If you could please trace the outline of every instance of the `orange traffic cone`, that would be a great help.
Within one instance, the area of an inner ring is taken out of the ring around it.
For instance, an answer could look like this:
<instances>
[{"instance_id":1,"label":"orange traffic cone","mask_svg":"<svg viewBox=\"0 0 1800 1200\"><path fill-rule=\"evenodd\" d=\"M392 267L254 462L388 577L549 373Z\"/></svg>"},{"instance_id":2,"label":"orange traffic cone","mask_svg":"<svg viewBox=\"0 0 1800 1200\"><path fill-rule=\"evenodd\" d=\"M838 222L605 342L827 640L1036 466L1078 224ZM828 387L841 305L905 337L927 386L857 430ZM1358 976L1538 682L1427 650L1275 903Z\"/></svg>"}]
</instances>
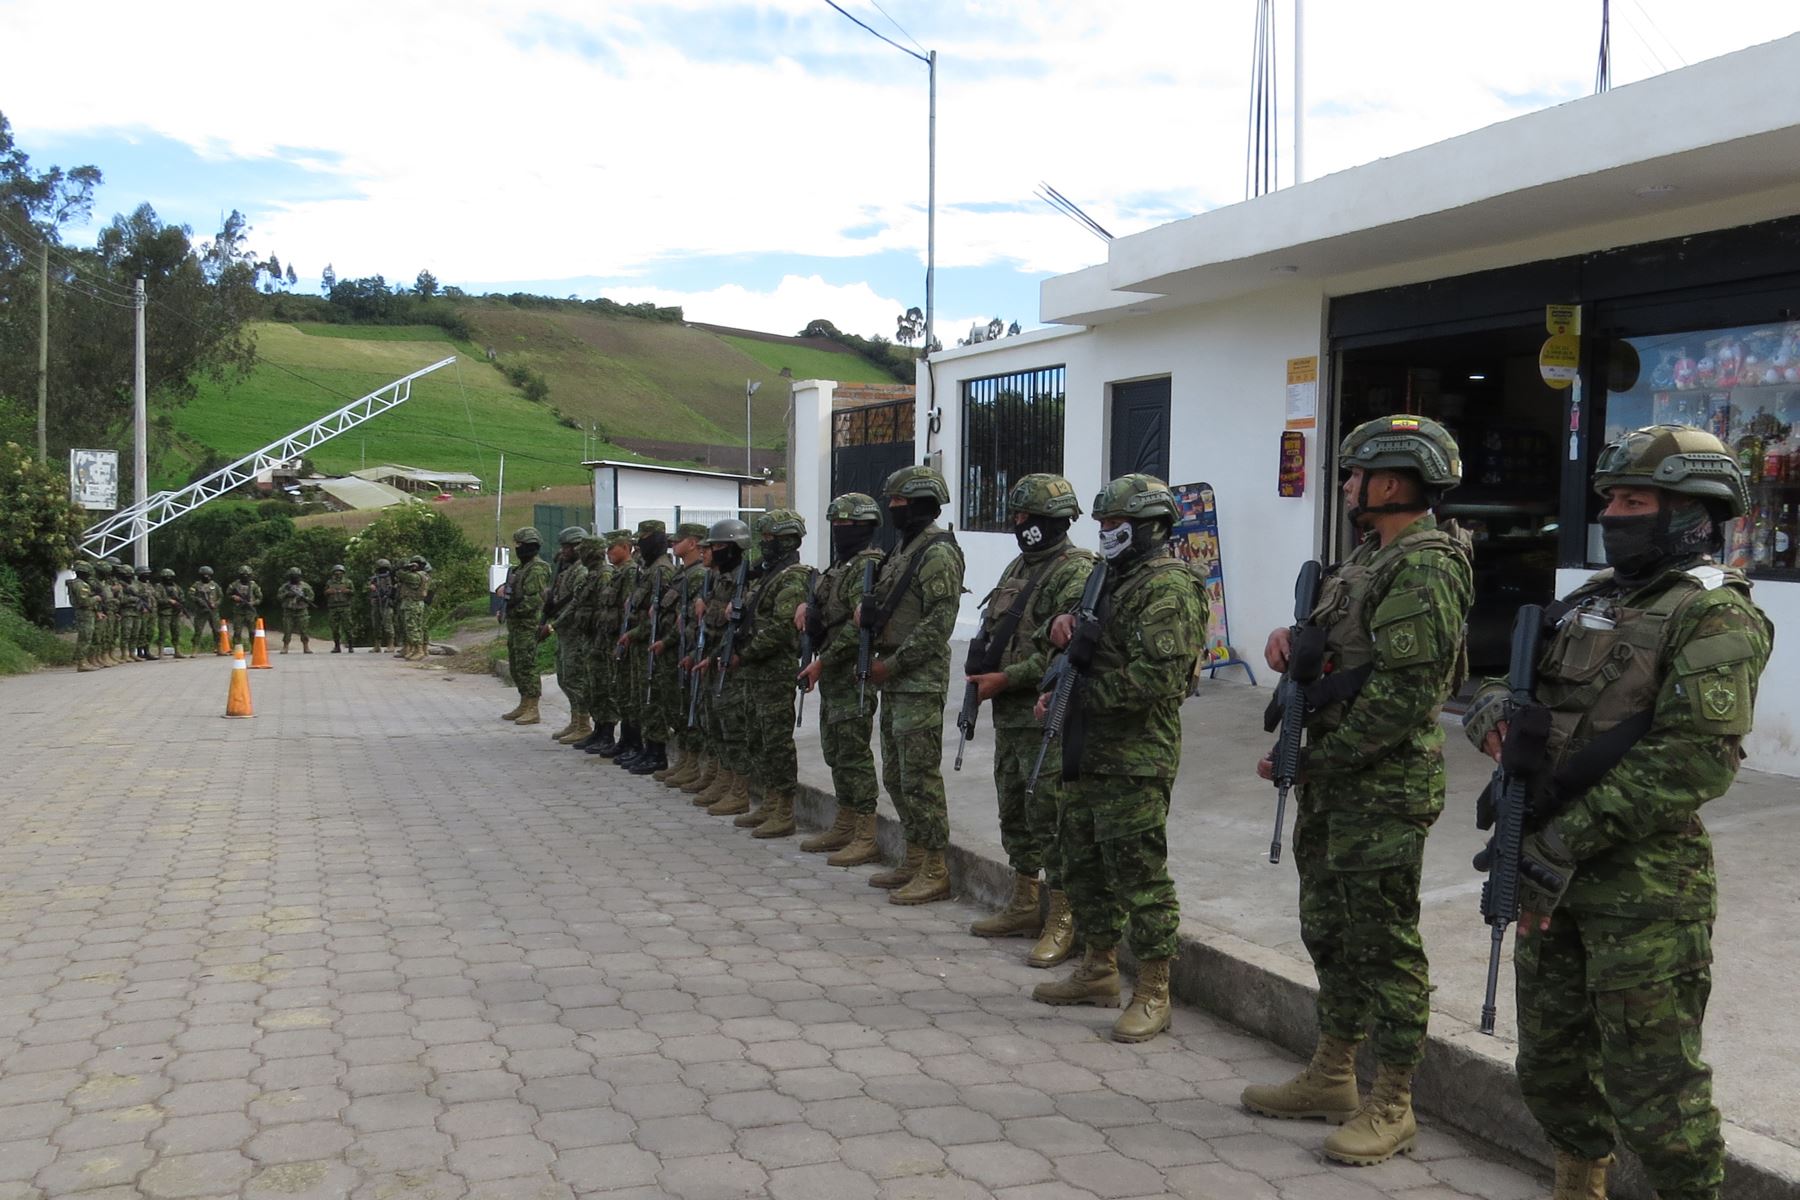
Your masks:
<instances>
[{"instance_id":1,"label":"orange traffic cone","mask_svg":"<svg viewBox=\"0 0 1800 1200\"><path fill-rule=\"evenodd\" d=\"M219 625L218 639L216 653L222 656L229 656L232 652L230 624L228 620L221 618Z\"/></svg>"},{"instance_id":2,"label":"orange traffic cone","mask_svg":"<svg viewBox=\"0 0 1800 1200\"><path fill-rule=\"evenodd\" d=\"M244 656L242 650L235 650L227 706L224 716L228 718L247 718L253 716L251 696Z\"/></svg>"},{"instance_id":3,"label":"orange traffic cone","mask_svg":"<svg viewBox=\"0 0 1800 1200\"><path fill-rule=\"evenodd\" d=\"M256 622L253 641L253 655L250 665L251 669L272 669L267 653L265 632L263 620L259 617Z\"/></svg>"}]
</instances>

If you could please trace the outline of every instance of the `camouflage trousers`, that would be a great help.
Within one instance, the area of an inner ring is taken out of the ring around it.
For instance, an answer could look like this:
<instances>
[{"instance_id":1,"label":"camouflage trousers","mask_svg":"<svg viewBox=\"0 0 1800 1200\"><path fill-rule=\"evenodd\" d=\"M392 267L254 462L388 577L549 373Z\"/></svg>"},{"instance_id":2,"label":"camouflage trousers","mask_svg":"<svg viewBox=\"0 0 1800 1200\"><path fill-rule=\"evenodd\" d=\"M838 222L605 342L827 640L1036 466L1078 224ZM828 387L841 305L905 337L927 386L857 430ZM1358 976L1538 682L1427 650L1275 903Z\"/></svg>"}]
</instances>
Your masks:
<instances>
[{"instance_id":1,"label":"camouflage trousers","mask_svg":"<svg viewBox=\"0 0 1800 1200\"><path fill-rule=\"evenodd\" d=\"M258 615L255 607L234 606L230 615L231 637L233 646L243 648L247 651L251 649L254 638L254 630Z\"/></svg>"},{"instance_id":2,"label":"camouflage trousers","mask_svg":"<svg viewBox=\"0 0 1800 1200\"><path fill-rule=\"evenodd\" d=\"M691 704L693 696L694 676L690 673L684 683L678 669L677 674L672 726L674 742L687 754L713 754L712 739L708 736L703 707ZM694 714L695 724L690 728L688 721L691 708Z\"/></svg>"},{"instance_id":3,"label":"camouflage trousers","mask_svg":"<svg viewBox=\"0 0 1800 1200\"><path fill-rule=\"evenodd\" d=\"M1696 922L1647 921L1560 911L1547 932L1519 939L1515 948L1516 999L1519 1022L1518 1074L1526 1103L1554 1146L1591 1160L1607 1155L1616 1137L1638 1155L1660 1200L1718 1200L1723 1196L1724 1150L1719 1113L1712 1100L1711 1070L1701 1057L1701 1030L1711 986L1710 925Z\"/></svg>"},{"instance_id":4,"label":"camouflage trousers","mask_svg":"<svg viewBox=\"0 0 1800 1200\"><path fill-rule=\"evenodd\" d=\"M352 614L348 607L329 607L327 612L331 636L334 642L353 647Z\"/></svg>"},{"instance_id":5,"label":"camouflage trousers","mask_svg":"<svg viewBox=\"0 0 1800 1200\"><path fill-rule=\"evenodd\" d=\"M883 779L898 812L908 846L930 850L945 850L949 841L947 801L942 775L943 714L947 693L891 692L881 689L879 709Z\"/></svg>"},{"instance_id":6,"label":"camouflage trousers","mask_svg":"<svg viewBox=\"0 0 1800 1200\"><path fill-rule=\"evenodd\" d=\"M158 612L158 634L156 644L158 649L164 646L172 647L179 650L181 613L174 609L163 609Z\"/></svg>"},{"instance_id":7,"label":"camouflage trousers","mask_svg":"<svg viewBox=\"0 0 1800 1200\"><path fill-rule=\"evenodd\" d=\"M508 666L514 685L523 699L538 700L542 695L541 680L537 664L537 642L535 626L523 624L508 624L507 629Z\"/></svg>"},{"instance_id":8,"label":"camouflage trousers","mask_svg":"<svg viewBox=\"0 0 1800 1200\"><path fill-rule=\"evenodd\" d=\"M791 671L784 660L773 667L759 663L756 668L740 671L746 739L745 772L753 784L769 795L790 795L797 786L797 757L794 739L794 691Z\"/></svg>"},{"instance_id":9,"label":"camouflage trousers","mask_svg":"<svg viewBox=\"0 0 1800 1200\"><path fill-rule=\"evenodd\" d=\"M404 600L399 602L399 619L406 642L410 645L423 646L427 640L425 603L421 600Z\"/></svg>"},{"instance_id":10,"label":"camouflage trousers","mask_svg":"<svg viewBox=\"0 0 1800 1200\"><path fill-rule=\"evenodd\" d=\"M722 693L714 694L718 678L718 666L716 659L711 669L703 675L702 703L707 720L716 737L717 752L726 766L746 775L750 741L750 720L740 672L728 674Z\"/></svg>"},{"instance_id":11,"label":"camouflage trousers","mask_svg":"<svg viewBox=\"0 0 1800 1200\"><path fill-rule=\"evenodd\" d=\"M198 653L203 645L209 649L216 650L219 630L219 619L217 614L201 608L191 615L193 633L192 652Z\"/></svg>"},{"instance_id":12,"label":"camouflage trousers","mask_svg":"<svg viewBox=\"0 0 1800 1200\"><path fill-rule=\"evenodd\" d=\"M557 672L558 686L568 700L572 715L589 712L590 689L589 668L591 649L587 638L573 629L559 629L556 633Z\"/></svg>"},{"instance_id":13,"label":"camouflage trousers","mask_svg":"<svg viewBox=\"0 0 1800 1200\"><path fill-rule=\"evenodd\" d=\"M864 815L873 814L877 811L878 785L874 755L871 743L878 697L873 691L867 695L864 710L859 713L857 691L853 680L829 683L822 675L817 701L821 748L824 759L832 774L833 789L838 805L848 811Z\"/></svg>"},{"instance_id":14,"label":"camouflage trousers","mask_svg":"<svg viewBox=\"0 0 1800 1200\"><path fill-rule=\"evenodd\" d=\"M676 666L672 652L658 654L653 671L646 658L640 670L640 734L647 740L666 744L674 734L675 726L673 718Z\"/></svg>"},{"instance_id":15,"label":"camouflage trousers","mask_svg":"<svg viewBox=\"0 0 1800 1200\"><path fill-rule=\"evenodd\" d=\"M1079 930L1089 946L1105 950L1125 941L1138 960L1174 958L1178 945L1179 908L1174 885L1167 869L1166 822L1173 780L1153 777L1090 775L1063 784L1058 835L1063 880Z\"/></svg>"},{"instance_id":16,"label":"camouflage trousers","mask_svg":"<svg viewBox=\"0 0 1800 1200\"><path fill-rule=\"evenodd\" d=\"M622 721L641 727L644 707L644 671L643 648L635 643L628 643L623 649L623 655L614 659L615 700Z\"/></svg>"},{"instance_id":17,"label":"camouflage trousers","mask_svg":"<svg viewBox=\"0 0 1800 1200\"><path fill-rule=\"evenodd\" d=\"M1371 1031L1377 1062L1396 1067L1416 1067L1422 1056L1429 1014L1428 964L1419 933L1419 893L1424 845L1433 817L1317 810L1302 801L1293 836L1293 855L1299 877L1299 909L1302 937L1318 976L1317 1020L1322 1033L1357 1042Z\"/></svg>"},{"instance_id":18,"label":"camouflage trousers","mask_svg":"<svg viewBox=\"0 0 1800 1200\"><path fill-rule=\"evenodd\" d=\"M994 773L1002 845L1015 872L1035 878L1042 871L1051 889L1061 890L1061 865L1057 851L1057 830L1061 792L1061 741L1051 741L1033 798L1027 795L1027 783L1043 742L1042 730L1029 727L994 727Z\"/></svg>"},{"instance_id":19,"label":"camouflage trousers","mask_svg":"<svg viewBox=\"0 0 1800 1200\"><path fill-rule=\"evenodd\" d=\"M282 628L284 647L296 634L300 637L304 646L309 641L308 612L305 608L297 608L283 607L282 612Z\"/></svg>"},{"instance_id":20,"label":"camouflage trousers","mask_svg":"<svg viewBox=\"0 0 1800 1200\"><path fill-rule=\"evenodd\" d=\"M615 680L615 662L613 656L613 644L611 636L601 636L590 644L586 673L586 707L593 721L598 724L613 724L619 720Z\"/></svg>"},{"instance_id":21,"label":"camouflage trousers","mask_svg":"<svg viewBox=\"0 0 1800 1200\"><path fill-rule=\"evenodd\" d=\"M96 618L94 612L90 610L77 610L75 623L76 631L76 660L78 664L85 664L89 657L97 653L96 638Z\"/></svg>"},{"instance_id":22,"label":"camouflage trousers","mask_svg":"<svg viewBox=\"0 0 1800 1200\"><path fill-rule=\"evenodd\" d=\"M370 624L372 640L377 647L387 647L395 645L395 614L391 605L372 604L370 610Z\"/></svg>"}]
</instances>

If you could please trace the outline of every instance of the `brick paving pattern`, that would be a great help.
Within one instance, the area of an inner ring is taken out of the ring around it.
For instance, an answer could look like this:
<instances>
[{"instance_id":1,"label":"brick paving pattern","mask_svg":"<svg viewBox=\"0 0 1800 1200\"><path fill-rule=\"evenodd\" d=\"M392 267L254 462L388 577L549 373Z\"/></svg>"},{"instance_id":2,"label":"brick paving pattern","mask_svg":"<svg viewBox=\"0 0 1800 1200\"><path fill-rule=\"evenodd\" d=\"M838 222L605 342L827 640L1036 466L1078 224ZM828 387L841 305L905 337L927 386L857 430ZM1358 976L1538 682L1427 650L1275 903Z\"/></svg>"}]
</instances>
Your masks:
<instances>
[{"instance_id":1,"label":"brick paving pattern","mask_svg":"<svg viewBox=\"0 0 1800 1200\"><path fill-rule=\"evenodd\" d=\"M371 1200L599 1196L1062 1200L1146 1196L1256 1200L1521 1200L1548 1190L1533 1174L1481 1157L1442 1132L1424 1131L1418 1157L1361 1170L1328 1166L1315 1151L1325 1127L1255 1119L1235 1104L1244 1082L1286 1076L1292 1059L1197 1012L1177 1011L1173 1034L1136 1047L1103 1039L1115 1012L1042 1008L1026 995L1045 976L1016 961L1024 942L987 943L965 935L974 910L960 902L905 909L789 841L757 842L663 788L549 744L546 725L522 730L494 720L512 696L490 680L406 668L384 658L312 656L254 676L256 720L221 720L228 674L217 659L0 680L0 714L11 748L0 794L0 1198L365 1197Z\"/></svg>"}]
</instances>

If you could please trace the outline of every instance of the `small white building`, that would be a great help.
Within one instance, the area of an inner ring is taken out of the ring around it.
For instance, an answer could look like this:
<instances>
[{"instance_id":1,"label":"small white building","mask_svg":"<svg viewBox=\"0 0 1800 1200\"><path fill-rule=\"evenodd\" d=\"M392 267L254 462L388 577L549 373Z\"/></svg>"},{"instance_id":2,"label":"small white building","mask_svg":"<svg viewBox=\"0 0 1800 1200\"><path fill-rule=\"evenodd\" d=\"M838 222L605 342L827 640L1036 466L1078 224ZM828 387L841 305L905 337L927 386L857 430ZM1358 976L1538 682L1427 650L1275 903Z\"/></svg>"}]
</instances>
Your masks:
<instances>
[{"instance_id":1,"label":"small white building","mask_svg":"<svg viewBox=\"0 0 1800 1200\"><path fill-rule=\"evenodd\" d=\"M581 465L593 473L594 517L601 531L617 528L634 528L640 520L662 519L672 532L680 521L697 521L709 524L730 517L738 517L744 511L743 488L765 482L758 477L608 460L587 461Z\"/></svg>"},{"instance_id":2,"label":"small white building","mask_svg":"<svg viewBox=\"0 0 1800 1200\"><path fill-rule=\"evenodd\" d=\"M1086 503L1109 477L1135 469L1215 488L1228 618L1235 648L1256 659L1268 630L1291 620L1294 574L1304 559L1343 553L1334 446L1349 426L1397 410L1445 421L1463 445L1466 479L1445 508L1477 531L1477 598L1470 643L1478 667L1496 666L1516 606L1565 592L1600 563L1590 465L1607 439L1625 429L1671 419L1710 427L1739 452L1752 479L1753 514L1731 537L1727 554L1756 579L1756 598L1782 631L1762 686L1750 752L1755 766L1800 775L1800 216L1800 34L1110 242L1107 262L1044 282L1040 317L1055 328L939 353L919 373L915 455L941 462L954 498L949 512L970 562L962 630L1015 547L997 507L1009 481L1037 469L1066 473ZM1557 390L1539 372L1550 306L1573 305L1580 330L1574 385Z\"/></svg>"}]
</instances>

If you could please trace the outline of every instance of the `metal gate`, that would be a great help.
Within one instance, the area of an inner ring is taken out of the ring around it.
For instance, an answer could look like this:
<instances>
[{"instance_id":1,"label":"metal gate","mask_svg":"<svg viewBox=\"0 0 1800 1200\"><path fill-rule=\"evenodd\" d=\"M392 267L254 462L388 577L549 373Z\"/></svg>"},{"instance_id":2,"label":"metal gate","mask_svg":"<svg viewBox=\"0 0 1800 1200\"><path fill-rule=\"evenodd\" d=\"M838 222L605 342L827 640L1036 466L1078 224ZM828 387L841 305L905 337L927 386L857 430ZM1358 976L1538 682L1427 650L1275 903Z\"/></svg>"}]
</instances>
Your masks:
<instances>
[{"instance_id":1,"label":"metal gate","mask_svg":"<svg viewBox=\"0 0 1800 1200\"><path fill-rule=\"evenodd\" d=\"M884 504L880 491L888 476L895 470L914 463L915 402L906 399L834 412L831 475L833 496L851 492L864 492ZM898 536L892 526L885 522L877 530L875 544L889 550Z\"/></svg>"}]
</instances>

